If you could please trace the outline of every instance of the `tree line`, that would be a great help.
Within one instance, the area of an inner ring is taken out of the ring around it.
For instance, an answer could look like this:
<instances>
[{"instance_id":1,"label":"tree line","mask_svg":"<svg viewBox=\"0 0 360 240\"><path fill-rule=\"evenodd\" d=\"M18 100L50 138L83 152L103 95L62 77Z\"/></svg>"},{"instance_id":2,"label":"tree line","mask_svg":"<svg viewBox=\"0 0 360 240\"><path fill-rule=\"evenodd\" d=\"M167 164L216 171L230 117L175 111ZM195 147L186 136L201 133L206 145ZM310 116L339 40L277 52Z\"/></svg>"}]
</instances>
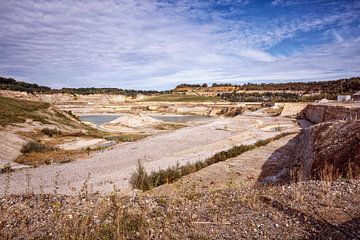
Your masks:
<instances>
[{"instance_id":1,"label":"tree line","mask_svg":"<svg viewBox=\"0 0 360 240\"><path fill-rule=\"evenodd\" d=\"M30 93L67 93L84 95L95 94L107 94L120 95L131 96L135 97L139 94L147 95L151 95L161 93L160 91L156 91L134 90L130 89L108 88L71 88L53 89L49 87L45 86L41 86L37 84L33 84L20 81L18 81L12 78L8 78L0 77L0 89L5 90L20 91Z\"/></svg>"},{"instance_id":2,"label":"tree line","mask_svg":"<svg viewBox=\"0 0 360 240\"><path fill-rule=\"evenodd\" d=\"M360 77L352 77L354 78L325 81L299 82L275 83L246 83L241 85L237 84L225 83L213 83L211 87L226 87L231 86L236 87L236 91L243 90L248 90L271 91L300 91L306 94L310 94L316 92L331 94L351 94L355 92L360 90ZM176 87L191 87L195 88L200 87L207 87L206 83L202 84L181 84Z\"/></svg>"}]
</instances>

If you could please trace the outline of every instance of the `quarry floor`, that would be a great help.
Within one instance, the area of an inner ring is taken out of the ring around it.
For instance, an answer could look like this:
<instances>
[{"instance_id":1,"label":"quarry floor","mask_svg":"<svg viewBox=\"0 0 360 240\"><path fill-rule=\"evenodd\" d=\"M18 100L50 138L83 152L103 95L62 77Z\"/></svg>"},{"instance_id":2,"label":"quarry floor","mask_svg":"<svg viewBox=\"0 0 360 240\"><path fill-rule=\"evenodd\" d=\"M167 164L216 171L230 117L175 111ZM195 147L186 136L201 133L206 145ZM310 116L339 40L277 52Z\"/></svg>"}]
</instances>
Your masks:
<instances>
[{"instance_id":1,"label":"quarry floor","mask_svg":"<svg viewBox=\"0 0 360 240\"><path fill-rule=\"evenodd\" d=\"M36 193L54 193L73 194L80 190L84 184L90 186L90 192L108 193L116 189L123 193L131 193L129 179L136 168L138 161L142 163L148 171L156 170L178 164L182 165L187 163L206 159L221 151L229 149L235 145L252 144L259 140L273 137L282 132L291 132L299 130L296 122L290 119L281 117L270 117L258 113L252 114L250 113L232 118L219 118L207 123L158 134L146 138L140 141L120 144L103 151L92 153L85 159L81 159L67 163L40 166L35 168L26 169L13 172L9 175L5 174L0 174L0 193L24 193L30 191ZM273 148L274 152L279 147L275 145ZM263 156L267 159L268 152Z\"/></svg>"}]
</instances>

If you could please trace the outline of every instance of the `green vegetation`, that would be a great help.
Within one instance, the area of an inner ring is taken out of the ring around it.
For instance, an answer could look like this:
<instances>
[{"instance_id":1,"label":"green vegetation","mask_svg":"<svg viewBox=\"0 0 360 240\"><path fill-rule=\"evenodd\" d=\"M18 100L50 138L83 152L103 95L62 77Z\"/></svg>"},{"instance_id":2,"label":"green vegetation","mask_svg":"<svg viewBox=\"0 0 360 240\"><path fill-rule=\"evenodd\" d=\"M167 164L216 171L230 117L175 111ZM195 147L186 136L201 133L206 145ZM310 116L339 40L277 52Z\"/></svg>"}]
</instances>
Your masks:
<instances>
[{"instance_id":1,"label":"green vegetation","mask_svg":"<svg viewBox=\"0 0 360 240\"><path fill-rule=\"evenodd\" d=\"M277 102L288 101L292 102L297 101L303 101L304 99L299 95L294 93L276 92L253 93L251 93L239 92L241 93L232 92L234 93L224 93L219 96L224 100L232 102L257 102L270 101Z\"/></svg>"},{"instance_id":2,"label":"green vegetation","mask_svg":"<svg viewBox=\"0 0 360 240\"><path fill-rule=\"evenodd\" d=\"M130 183L133 188L140 189L146 191L158 186L169 183L175 182L183 176L193 173L213 164L224 161L230 158L238 156L245 152L252 150L258 147L266 145L271 142L294 133L282 133L274 137L264 140L259 140L254 144L248 145L244 145L236 146L226 151L222 151L209 158L204 161L198 161L194 163L189 163L180 167L178 163L175 167L170 167L166 169L159 169L158 171L152 172L149 175L139 161L137 169L133 174L130 180Z\"/></svg>"},{"instance_id":3,"label":"green vegetation","mask_svg":"<svg viewBox=\"0 0 360 240\"><path fill-rule=\"evenodd\" d=\"M36 84L32 84L15 80L16 79L0 77L0 89L5 90L20 91L30 93L66 93L86 95L93 94L116 94L128 96L136 97L137 94L150 95L160 93L159 91L152 91L134 90L130 90L114 88L72 88L52 89L48 87L44 86L40 86Z\"/></svg>"},{"instance_id":4,"label":"green vegetation","mask_svg":"<svg viewBox=\"0 0 360 240\"><path fill-rule=\"evenodd\" d=\"M146 135L127 134L121 134L123 135L115 135L105 136L104 139L109 141L124 142L133 142L142 139L146 137Z\"/></svg>"},{"instance_id":5,"label":"green vegetation","mask_svg":"<svg viewBox=\"0 0 360 240\"><path fill-rule=\"evenodd\" d=\"M29 153L35 152L39 153L49 151L51 151L55 149L52 147L47 146L41 143L32 141L30 141L23 145L20 151L20 152L24 154Z\"/></svg>"},{"instance_id":6,"label":"green vegetation","mask_svg":"<svg viewBox=\"0 0 360 240\"><path fill-rule=\"evenodd\" d=\"M188 95L178 94L165 94L161 95L149 98L144 101L151 101L170 102L213 102L222 100L219 97L205 96Z\"/></svg>"},{"instance_id":7,"label":"green vegetation","mask_svg":"<svg viewBox=\"0 0 360 240\"><path fill-rule=\"evenodd\" d=\"M286 90L301 91L305 91L305 93L321 92L322 93L333 94L346 93L350 94L360 90L360 77L354 77L354 78L335 80L330 81L308 82L299 82L277 83L273 83L267 84L263 83L259 84L248 83L243 85L239 85L239 90L249 90L278 91Z\"/></svg>"},{"instance_id":8,"label":"green vegetation","mask_svg":"<svg viewBox=\"0 0 360 240\"><path fill-rule=\"evenodd\" d=\"M341 94L339 93L347 94L351 94L355 92L360 90L360 77L352 77L354 78L325 81L311 82L298 82L276 83L258 83L260 84L252 83L248 83L241 85L234 84L228 83L213 83L211 87L227 87L231 86L236 87L237 90L249 90L272 91L302 91L306 93L320 92L324 94ZM198 88L203 86L198 84L181 84L176 87L185 87Z\"/></svg>"},{"instance_id":9,"label":"green vegetation","mask_svg":"<svg viewBox=\"0 0 360 240\"><path fill-rule=\"evenodd\" d=\"M21 100L3 97L0 97L0 125L5 126L9 124L18 123L22 123L26 121L26 119L32 119L44 123L48 123L44 117L38 111L43 110L49 108L49 103Z\"/></svg>"},{"instance_id":10,"label":"green vegetation","mask_svg":"<svg viewBox=\"0 0 360 240\"><path fill-rule=\"evenodd\" d=\"M314 101L319 100L324 98L332 100L336 99L337 95L342 94L352 94L360 90L360 78L358 77L347 79L343 79L331 81L311 82L299 82L277 83L273 83L267 84L263 83L259 84L249 83L241 85L231 84L228 83L222 84L213 83L211 87L233 87L235 92L229 92L217 95L224 100L234 102L262 102L264 101L281 102ZM181 84L176 87L178 88L182 87L197 88L203 87L199 84ZM240 91L262 91L260 92L238 92ZM293 92L285 92L287 91L295 91Z\"/></svg>"},{"instance_id":11,"label":"green vegetation","mask_svg":"<svg viewBox=\"0 0 360 240\"><path fill-rule=\"evenodd\" d=\"M304 96L304 94L299 94L284 92L266 92L262 93L250 92L252 93L244 92L235 92L231 93L224 93L220 94L221 99L232 102L311 102L316 100L320 100L325 98L331 100L335 100L338 94L339 93L332 93L334 94L326 93L319 93L312 95L308 95Z\"/></svg>"},{"instance_id":12,"label":"green vegetation","mask_svg":"<svg viewBox=\"0 0 360 240\"><path fill-rule=\"evenodd\" d=\"M43 93L51 91L51 88L43 86L40 86L36 84L32 84L15 80L15 79L10 78L6 78L0 77L0 89L5 90L19 91L31 93L36 92Z\"/></svg>"}]
</instances>

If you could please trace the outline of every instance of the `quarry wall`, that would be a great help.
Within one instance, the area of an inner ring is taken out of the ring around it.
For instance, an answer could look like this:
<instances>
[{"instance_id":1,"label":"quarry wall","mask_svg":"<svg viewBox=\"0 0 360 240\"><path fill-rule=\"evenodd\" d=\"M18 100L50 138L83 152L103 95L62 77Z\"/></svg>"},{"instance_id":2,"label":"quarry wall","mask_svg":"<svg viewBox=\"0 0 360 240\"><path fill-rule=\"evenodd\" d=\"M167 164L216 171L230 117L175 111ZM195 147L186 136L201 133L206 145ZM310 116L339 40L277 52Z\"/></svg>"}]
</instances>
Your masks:
<instances>
[{"instance_id":1,"label":"quarry wall","mask_svg":"<svg viewBox=\"0 0 360 240\"><path fill-rule=\"evenodd\" d=\"M312 105L308 105L300 114L300 117L305 119L313 123L320 123L329 121L344 120L349 120L360 119L360 105L358 106L354 105L350 107L346 106L336 105L314 104L310 104Z\"/></svg>"},{"instance_id":2,"label":"quarry wall","mask_svg":"<svg viewBox=\"0 0 360 240\"><path fill-rule=\"evenodd\" d=\"M360 177L360 108L355 105L349 106L318 104L309 105L301 112L300 117L308 120L316 124L303 130L296 138L296 146L292 153L295 167L299 172L300 180L313 179L327 180L323 177L346 177L351 178L356 177Z\"/></svg>"}]
</instances>

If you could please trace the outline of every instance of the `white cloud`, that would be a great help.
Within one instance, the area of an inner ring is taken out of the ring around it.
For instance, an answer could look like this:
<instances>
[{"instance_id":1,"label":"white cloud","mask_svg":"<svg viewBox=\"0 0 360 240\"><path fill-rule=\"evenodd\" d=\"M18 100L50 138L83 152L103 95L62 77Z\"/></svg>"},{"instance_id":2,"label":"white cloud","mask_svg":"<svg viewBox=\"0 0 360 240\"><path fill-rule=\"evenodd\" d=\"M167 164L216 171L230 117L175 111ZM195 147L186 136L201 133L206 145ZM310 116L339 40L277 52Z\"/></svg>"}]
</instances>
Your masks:
<instances>
[{"instance_id":1,"label":"white cloud","mask_svg":"<svg viewBox=\"0 0 360 240\"><path fill-rule=\"evenodd\" d=\"M340 12L336 14L297 13L289 20L287 15L274 20L259 16L252 20L231 18L235 14L243 14L244 8L249 2L245 0L231 1L231 7L226 11L211 11L211 5L218 4L225 6L230 4L230 0L214 0L210 1L190 0L169 2L152 0L146 1L120 0L88 1L35 1L30 0L25 3L20 1L1 1L0 8L0 75L6 75L55 87L70 86L113 86L127 88L170 88L180 82L234 82L245 79L252 80L266 79L273 80L289 79L292 72L292 79L300 79L304 74L308 79L312 73L320 78L334 76L327 71L341 68L358 72L359 59L352 57L353 61L341 61L341 57L348 58L360 49L352 40L345 39L339 31L332 33L341 45L312 49L313 54L322 54L328 57L319 61L309 53L300 54L300 58L277 58L266 52L267 48L295 35L299 31L306 32L324 28L330 24L345 25L357 18L356 11ZM340 48L349 55L336 50Z\"/></svg>"}]
</instances>

